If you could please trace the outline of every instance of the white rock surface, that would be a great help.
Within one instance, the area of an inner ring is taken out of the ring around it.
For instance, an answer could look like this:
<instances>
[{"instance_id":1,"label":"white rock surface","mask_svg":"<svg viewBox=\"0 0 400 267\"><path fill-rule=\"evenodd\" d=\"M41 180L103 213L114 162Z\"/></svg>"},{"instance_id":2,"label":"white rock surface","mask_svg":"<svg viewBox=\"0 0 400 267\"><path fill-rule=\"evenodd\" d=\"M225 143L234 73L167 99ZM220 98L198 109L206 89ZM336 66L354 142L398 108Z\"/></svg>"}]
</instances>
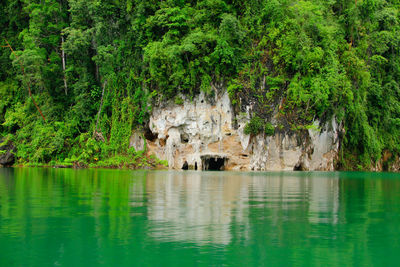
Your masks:
<instances>
[{"instance_id":1,"label":"white rock surface","mask_svg":"<svg viewBox=\"0 0 400 267\"><path fill-rule=\"evenodd\" d=\"M170 168L181 169L186 161L189 168L201 170L204 164L201 159L206 157L225 158L225 169L230 170L291 170L295 169L310 170L334 170L334 160L337 156L339 147L338 126L334 119L319 130L319 121L314 121L315 128L305 133L285 133L277 131L274 136L265 137L263 133L256 136L244 135L244 128L249 119L249 113L234 117L229 95L225 92L222 96L216 96L213 105L206 100L203 92L191 101L185 99L183 105L170 104L164 107L154 107L150 119L149 127L152 132L158 136L156 140L152 141L147 140L148 154L155 154L158 158L167 160ZM232 126L235 119L237 123L237 130Z\"/></svg>"}]
</instances>

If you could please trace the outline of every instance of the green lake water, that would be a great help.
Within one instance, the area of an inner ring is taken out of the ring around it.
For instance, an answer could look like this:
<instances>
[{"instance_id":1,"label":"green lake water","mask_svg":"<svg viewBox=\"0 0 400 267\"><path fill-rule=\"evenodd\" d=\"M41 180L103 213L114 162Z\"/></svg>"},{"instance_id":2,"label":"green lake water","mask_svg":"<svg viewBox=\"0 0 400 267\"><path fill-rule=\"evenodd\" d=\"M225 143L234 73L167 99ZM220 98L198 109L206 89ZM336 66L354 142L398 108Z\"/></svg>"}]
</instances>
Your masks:
<instances>
[{"instance_id":1,"label":"green lake water","mask_svg":"<svg viewBox=\"0 0 400 267\"><path fill-rule=\"evenodd\" d=\"M0 168L0 266L241 266L400 266L400 174L347 172L286 172L276 173L143 171L84 169L86 170L34 168Z\"/></svg>"}]
</instances>

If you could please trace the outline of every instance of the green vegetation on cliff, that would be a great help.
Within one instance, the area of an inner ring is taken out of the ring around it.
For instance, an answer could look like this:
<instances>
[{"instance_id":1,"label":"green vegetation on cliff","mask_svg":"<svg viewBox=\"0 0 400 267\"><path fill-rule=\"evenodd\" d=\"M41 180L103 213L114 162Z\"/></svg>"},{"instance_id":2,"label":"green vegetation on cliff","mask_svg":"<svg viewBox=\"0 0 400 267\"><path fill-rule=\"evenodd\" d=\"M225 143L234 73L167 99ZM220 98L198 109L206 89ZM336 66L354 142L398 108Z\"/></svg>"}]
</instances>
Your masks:
<instances>
[{"instance_id":1,"label":"green vegetation on cliff","mask_svg":"<svg viewBox=\"0 0 400 267\"><path fill-rule=\"evenodd\" d=\"M277 109L282 126L292 129L305 129L316 119L324 121L336 116L346 130L342 142L342 166L349 169L357 165L367 168L380 159L384 152L393 157L400 154L400 0L394 0L202 0L194 1L172 0L161 1L115 0L5 0L0 2L0 42L2 46L0 53L0 136L11 135L17 147L17 158L22 163L75 162L89 164L115 157L136 157L139 152L129 150L129 137L133 129L145 126L154 101L170 100L181 103L178 93L192 96L202 91L211 95L217 90L227 90L237 113L248 103L253 103L253 124L248 127L249 133L262 132L273 134L273 126L265 123Z\"/></svg>"}]
</instances>

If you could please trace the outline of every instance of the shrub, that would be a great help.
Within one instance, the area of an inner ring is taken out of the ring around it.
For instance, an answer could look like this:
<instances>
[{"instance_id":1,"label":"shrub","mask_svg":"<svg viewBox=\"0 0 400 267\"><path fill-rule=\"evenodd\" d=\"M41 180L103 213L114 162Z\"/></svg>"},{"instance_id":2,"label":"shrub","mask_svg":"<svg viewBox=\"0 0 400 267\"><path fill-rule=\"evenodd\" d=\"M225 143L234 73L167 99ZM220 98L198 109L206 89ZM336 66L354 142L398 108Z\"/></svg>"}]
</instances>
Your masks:
<instances>
[{"instance_id":1,"label":"shrub","mask_svg":"<svg viewBox=\"0 0 400 267\"><path fill-rule=\"evenodd\" d=\"M268 122L268 123L265 124L264 131L267 136L270 136L274 135L275 129L275 128L272 124Z\"/></svg>"},{"instance_id":2,"label":"shrub","mask_svg":"<svg viewBox=\"0 0 400 267\"><path fill-rule=\"evenodd\" d=\"M247 123L244 129L244 133L248 135L250 134L255 135L256 135L262 131L264 122L260 117L256 116L252 118L251 118L250 122Z\"/></svg>"},{"instance_id":3,"label":"shrub","mask_svg":"<svg viewBox=\"0 0 400 267\"><path fill-rule=\"evenodd\" d=\"M176 96L175 99L175 101L174 101L176 105L183 105L184 104L184 100L179 96Z\"/></svg>"}]
</instances>

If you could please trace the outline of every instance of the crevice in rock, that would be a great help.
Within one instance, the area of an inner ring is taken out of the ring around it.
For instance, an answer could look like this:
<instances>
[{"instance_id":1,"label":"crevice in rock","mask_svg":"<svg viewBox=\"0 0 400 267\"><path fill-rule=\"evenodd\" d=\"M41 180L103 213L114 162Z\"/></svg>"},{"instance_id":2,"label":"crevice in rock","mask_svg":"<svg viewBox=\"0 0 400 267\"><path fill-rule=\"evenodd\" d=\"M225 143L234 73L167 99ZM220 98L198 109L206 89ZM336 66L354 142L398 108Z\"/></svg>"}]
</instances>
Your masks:
<instances>
[{"instance_id":1,"label":"crevice in rock","mask_svg":"<svg viewBox=\"0 0 400 267\"><path fill-rule=\"evenodd\" d=\"M145 136L146 140L148 140L152 142L154 142L158 137L158 133L154 133L149 129L151 128L147 127L144 130L144 138Z\"/></svg>"},{"instance_id":2,"label":"crevice in rock","mask_svg":"<svg viewBox=\"0 0 400 267\"><path fill-rule=\"evenodd\" d=\"M188 163L189 162L185 161L182 167L182 170L188 170L189 168Z\"/></svg>"},{"instance_id":3,"label":"crevice in rock","mask_svg":"<svg viewBox=\"0 0 400 267\"><path fill-rule=\"evenodd\" d=\"M189 135L185 133L181 133L180 137L181 141L181 143L188 143L189 141Z\"/></svg>"},{"instance_id":4,"label":"crevice in rock","mask_svg":"<svg viewBox=\"0 0 400 267\"><path fill-rule=\"evenodd\" d=\"M166 135L166 138L160 138L159 141L160 146L163 147L166 145L167 140L169 137L169 135Z\"/></svg>"},{"instance_id":5,"label":"crevice in rock","mask_svg":"<svg viewBox=\"0 0 400 267\"><path fill-rule=\"evenodd\" d=\"M294 169L292 170L297 171L305 171L304 167L302 163L297 163L294 167Z\"/></svg>"}]
</instances>

